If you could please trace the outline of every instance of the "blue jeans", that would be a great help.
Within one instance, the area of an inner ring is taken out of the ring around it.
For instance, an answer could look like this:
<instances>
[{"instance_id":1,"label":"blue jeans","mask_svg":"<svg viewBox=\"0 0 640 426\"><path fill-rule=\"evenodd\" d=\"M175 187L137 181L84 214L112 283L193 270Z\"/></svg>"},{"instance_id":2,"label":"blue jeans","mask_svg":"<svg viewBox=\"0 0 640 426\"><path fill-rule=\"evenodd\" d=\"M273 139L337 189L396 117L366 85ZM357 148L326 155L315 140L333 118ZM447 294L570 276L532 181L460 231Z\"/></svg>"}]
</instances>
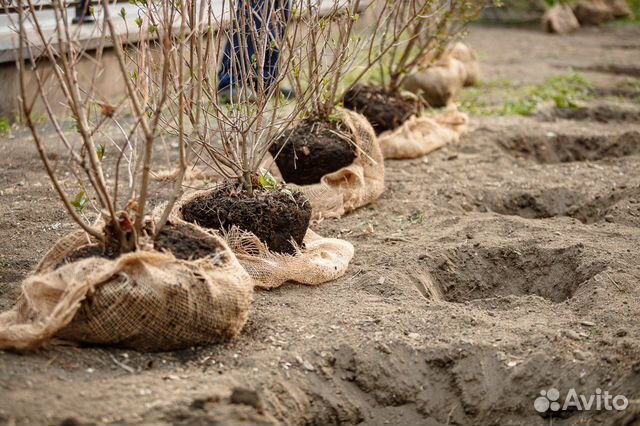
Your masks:
<instances>
[{"instance_id":1,"label":"blue jeans","mask_svg":"<svg viewBox=\"0 0 640 426\"><path fill-rule=\"evenodd\" d=\"M240 86L247 80L247 76L237 75L242 72L242 62L246 53L241 51L240 36L246 35L246 46L249 59L253 58L256 51L256 45L251 30L251 25L247 24L244 31L238 31L238 24L241 20L241 14L249 12L244 10L246 1L250 1L251 9L255 14L262 15L261 10L266 6L272 8L266 20L270 36L276 40L281 40L285 34L286 24L290 15L290 6L288 0L239 0L236 12L236 22L231 23L227 32L227 41L223 55L221 67L218 73L218 90L225 90ZM262 78L267 90L274 84L278 77L278 63L280 51L278 46L270 42L265 52L265 62L263 71L260 77L254 67L253 85L257 85L258 78ZM264 23L256 16L246 16L246 20L253 19L255 29L259 33ZM285 22L280 22L279 13L284 13Z\"/></svg>"}]
</instances>

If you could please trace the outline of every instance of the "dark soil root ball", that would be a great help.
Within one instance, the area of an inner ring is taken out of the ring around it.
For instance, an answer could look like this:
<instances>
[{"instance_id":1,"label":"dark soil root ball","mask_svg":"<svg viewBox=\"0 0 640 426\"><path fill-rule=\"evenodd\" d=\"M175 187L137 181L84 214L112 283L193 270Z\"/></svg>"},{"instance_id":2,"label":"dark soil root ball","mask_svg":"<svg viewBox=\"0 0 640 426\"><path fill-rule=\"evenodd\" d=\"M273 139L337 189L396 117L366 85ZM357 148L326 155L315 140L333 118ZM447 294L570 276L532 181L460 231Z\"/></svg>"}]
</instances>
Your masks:
<instances>
[{"instance_id":1,"label":"dark soil root ball","mask_svg":"<svg viewBox=\"0 0 640 426\"><path fill-rule=\"evenodd\" d=\"M161 251L170 251L177 259L186 260L201 259L210 256L222 263L226 260L222 257L224 254L224 248L219 240L208 234L203 229L187 223L179 223L175 224L168 222L155 239L154 244L155 249Z\"/></svg>"},{"instance_id":2,"label":"dark soil root ball","mask_svg":"<svg viewBox=\"0 0 640 426\"><path fill-rule=\"evenodd\" d=\"M301 185L307 185L320 182L322 176L332 173L351 164L356 159L355 147L349 142L340 137L336 133L349 133L343 129L338 129L338 122L308 122L304 121L301 125L289 130L271 146L270 151L273 156L285 182Z\"/></svg>"},{"instance_id":3,"label":"dark soil root ball","mask_svg":"<svg viewBox=\"0 0 640 426\"><path fill-rule=\"evenodd\" d=\"M209 228L221 230L229 230L234 226L253 233L259 239L273 252L293 254L296 248L290 243L292 239L301 247L311 216L311 205L303 194L299 192L276 190L271 191L259 189L254 190L253 196L231 185L224 185L209 192L195 197L182 206L182 213L185 220Z\"/></svg>"},{"instance_id":4,"label":"dark soil root ball","mask_svg":"<svg viewBox=\"0 0 640 426\"><path fill-rule=\"evenodd\" d=\"M390 92L381 87L361 85L356 85L345 94L343 99L344 107L357 112L365 116L368 120L378 135L385 131L393 130L401 126L405 121L418 112L419 106L417 101L408 100Z\"/></svg>"},{"instance_id":5,"label":"dark soil root ball","mask_svg":"<svg viewBox=\"0 0 640 426\"><path fill-rule=\"evenodd\" d=\"M98 257L112 260L116 259L119 255L119 253L116 253L109 249L106 249L100 245L96 244L91 244L80 247L74 250L57 265L56 268L60 267L66 264L85 259L92 257Z\"/></svg>"},{"instance_id":6,"label":"dark soil root ball","mask_svg":"<svg viewBox=\"0 0 640 426\"><path fill-rule=\"evenodd\" d=\"M213 236L207 233L207 231L188 223L173 223L169 220L154 241L154 248L159 251L166 251L172 253L177 259L186 260L200 259L209 256L216 259L216 261L223 263L225 259L221 257L224 253L224 248L219 241ZM98 257L113 260L117 258L119 254L108 248L106 249L100 245L96 244L92 244L80 247L70 253L57 267L76 261L93 257Z\"/></svg>"}]
</instances>

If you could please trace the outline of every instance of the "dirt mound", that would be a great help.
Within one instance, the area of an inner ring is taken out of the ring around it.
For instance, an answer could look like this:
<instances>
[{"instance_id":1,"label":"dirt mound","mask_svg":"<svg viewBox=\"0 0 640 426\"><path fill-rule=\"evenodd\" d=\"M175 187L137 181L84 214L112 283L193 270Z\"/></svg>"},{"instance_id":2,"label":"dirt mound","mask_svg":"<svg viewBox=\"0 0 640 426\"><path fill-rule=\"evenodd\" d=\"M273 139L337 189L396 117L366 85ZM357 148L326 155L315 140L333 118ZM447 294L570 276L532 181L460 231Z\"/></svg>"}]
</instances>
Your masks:
<instances>
[{"instance_id":1,"label":"dirt mound","mask_svg":"<svg viewBox=\"0 0 640 426\"><path fill-rule=\"evenodd\" d=\"M640 195L636 194L635 196L624 198L617 202L611 205L606 209L602 219L608 222L620 225L632 227L640 228ZM579 215L575 215L575 217L582 220Z\"/></svg>"},{"instance_id":2,"label":"dirt mound","mask_svg":"<svg viewBox=\"0 0 640 426\"><path fill-rule=\"evenodd\" d=\"M640 198L640 187L634 187L628 188L624 187L617 190L613 190L606 194L597 196L578 206L575 206L567 211L567 215L575 218L586 224L591 224L603 220L613 223L622 223L634 225L640 222L640 205L638 205Z\"/></svg>"}]
</instances>

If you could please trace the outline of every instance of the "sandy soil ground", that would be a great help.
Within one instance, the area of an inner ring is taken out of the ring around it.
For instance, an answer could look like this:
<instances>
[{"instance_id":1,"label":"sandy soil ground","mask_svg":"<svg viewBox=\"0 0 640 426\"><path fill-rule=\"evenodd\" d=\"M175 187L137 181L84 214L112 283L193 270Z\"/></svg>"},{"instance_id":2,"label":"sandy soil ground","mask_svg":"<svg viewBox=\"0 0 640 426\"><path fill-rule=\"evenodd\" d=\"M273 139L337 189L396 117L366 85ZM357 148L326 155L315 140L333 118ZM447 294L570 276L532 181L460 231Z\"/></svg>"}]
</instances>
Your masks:
<instances>
[{"instance_id":1,"label":"sandy soil ground","mask_svg":"<svg viewBox=\"0 0 640 426\"><path fill-rule=\"evenodd\" d=\"M363 425L516 424L529 425L640 424L640 103L631 83L640 76L640 28L612 28L582 31L567 37L550 36L531 30L475 27L468 39L480 56L486 81L502 79L517 85L540 83L573 67L582 71L600 93L617 96L596 99L570 112L552 109L534 116L473 116L471 128L459 143L419 160L387 162L387 190L378 202L338 221L325 221L315 228L321 235L345 237L356 246L356 256L345 278L314 288L292 285L257 294L249 322L241 338L227 345L160 354L144 354L121 350L51 347L26 356L0 352L0 421L9 424L255 424L359 424ZM17 131L0 142L0 308L8 309L18 295L19 285L53 241L72 229L40 170L39 159L24 133ZM574 387L578 394L593 395L597 389L626 397L630 402L625 412L566 410L552 416L535 411L534 400L551 387L559 390L562 398ZM485 99L499 103L511 94L492 88Z\"/></svg>"}]
</instances>

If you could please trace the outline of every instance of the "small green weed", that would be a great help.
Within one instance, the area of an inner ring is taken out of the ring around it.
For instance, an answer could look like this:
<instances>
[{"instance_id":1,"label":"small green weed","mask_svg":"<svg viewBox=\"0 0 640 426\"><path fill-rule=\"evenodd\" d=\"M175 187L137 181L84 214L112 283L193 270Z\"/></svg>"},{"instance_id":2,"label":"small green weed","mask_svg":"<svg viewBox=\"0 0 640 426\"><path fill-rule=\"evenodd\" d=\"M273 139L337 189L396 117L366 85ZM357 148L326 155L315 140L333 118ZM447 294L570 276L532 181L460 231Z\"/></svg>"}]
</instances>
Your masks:
<instances>
[{"instance_id":1,"label":"small green weed","mask_svg":"<svg viewBox=\"0 0 640 426\"><path fill-rule=\"evenodd\" d=\"M413 224L421 224L424 222L425 218L425 217L423 214L419 213L415 213L408 217L409 222Z\"/></svg>"},{"instance_id":2,"label":"small green weed","mask_svg":"<svg viewBox=\"0 0 640 426\"><path fill-rule=\"evenodd\" d=\"M259 184L261 188L270 191L279 191L284 194L288 196L295 204L296 200L293 193L290 189L289 189L280 184L274 176L267 170L261 169L259 177ZM303 206L306 204L307 200L305 200L302 205Z\"/></svg>"},{"instance_id":3,"label":"small green weed","mask_svg":"<svg viewBox=\"0 0 640 426\"><path fill-rule=\"evenodd\" d=\"M9 122L6 118L0 116L0 134L8 133L10 131L11 127L10 123Z\"/></svg>"},{"instance_id":4,"label":"small green weed","mask_svg":"<svg viewBox=\"0 0 640 426\"><path fill-rule=\"evenodd\" d=\"M567 75L549 78L541 85L527 87L520 89L511 82L500 80L485 82L478 87L465 90L461 98L461 109L472 114L485 115L520 115L524 116L533 115L540 104L551 102L558 108L577 108L580 103L593 98L593 92L587 80L580 73L572 72ZM509 100L498 106L488 104L481 100L485 92L492 89L503 89L508 91L507 95Z\"/></svg>"},{"instance_id":5,"label":"small green weed","mask_svg":"<svg viewBox=\"0 0 640 426\"><path fill-rule=\"evenodd\" d=\"M261 170L259 178L259 183L261 188L266 190L273 191L281 189L282 187L275 178L269 171L265 170Z\"/></svg>"}]
</instances>

